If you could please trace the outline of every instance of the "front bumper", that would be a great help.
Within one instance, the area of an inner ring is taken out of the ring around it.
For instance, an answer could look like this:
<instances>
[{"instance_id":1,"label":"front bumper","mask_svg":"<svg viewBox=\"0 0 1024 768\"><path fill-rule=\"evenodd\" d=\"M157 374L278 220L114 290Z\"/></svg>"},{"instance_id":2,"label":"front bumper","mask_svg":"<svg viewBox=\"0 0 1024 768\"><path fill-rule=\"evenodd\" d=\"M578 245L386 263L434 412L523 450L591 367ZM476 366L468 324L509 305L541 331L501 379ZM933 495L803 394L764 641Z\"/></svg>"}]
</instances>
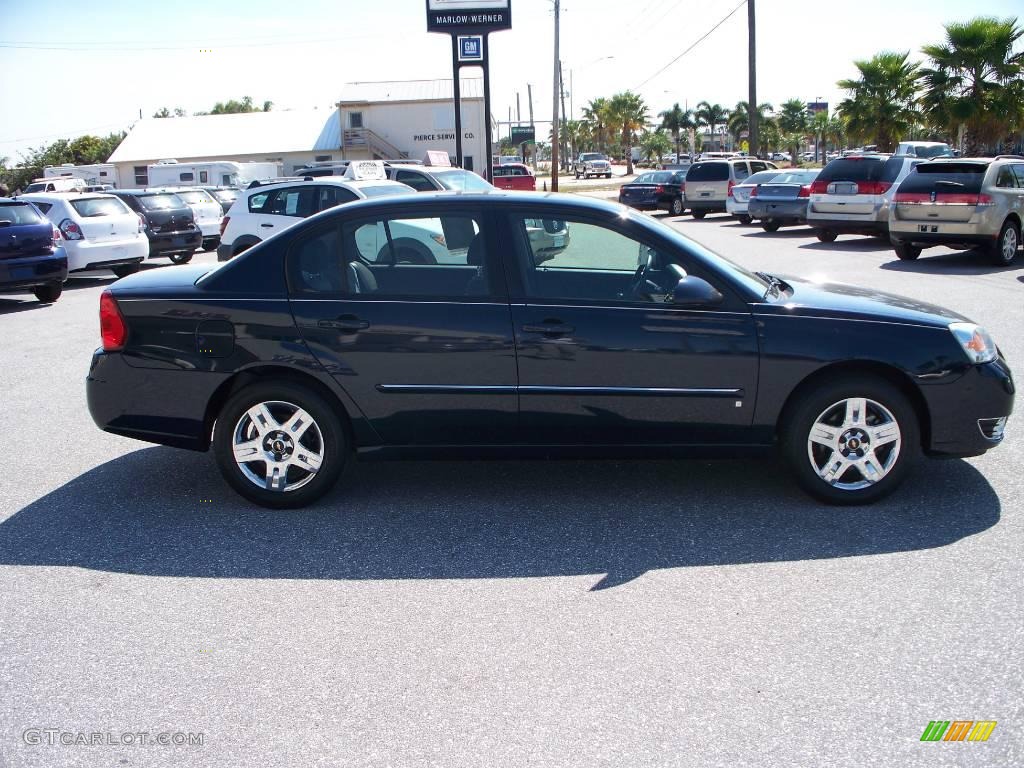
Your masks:
<instances>
[{"instance_id":1,"label":"front bumper","mask_svg":"<svg viewBox=\"0 0 1024 768\"><path fill-rule=\"evenodd\" d=\"M1015 387L1011 372L1005 360L1001 357L993 362L971 366L963 376L947 384L921 385L920 390L925 399L931 418L927 453L938 456L965 457L980 455L1000 444L1003 438L1002 434L996 439L986 436L979 421L1009 417L1012 413L1015 394Z\"/></svg>"},{"instance_id":2,"label":"front bumper","mask_svg":"<svg viewBox=\"0 0 1024 768\"><path fill-rule=\"evenodd\" d=\"M792 201L785 200L768 202L755 198L749 202L748 209L749 215L754 218L778 222L806 222L807 204L806 198Z\"/></svg>"},{"instance_id":3,"label":"front bumper","mask_svg":"<svg viewBox=\"0 0 1024 768\"><path fill-rule=\"evenodd\" d=\"M177 253L191 253L201 247L203 235L200 229L196 229L169 233L158 233L148 232L149 242L149 257L154 258Z\"/></svg>"},{"instance_id":4,"label":"front bumper","mask_svg":"<svg viewBox=\"0 0 1024 768\"><path fill-rule=\"evenodd\" d=\"M580 172L581 174L586 175L611 175L611 168L609 167L604 168L596 167L584 167Z\"/></svg>"},{"instance_id":5,"label":"front bumper","mask_svg":"<svg viewBox=\"0 0 1024 768\"><path fill-rule=\"evenodd\" d=\"M840 234L884 234L888 233L887 221L879 221L872 219L861 220L825 218L820 216L814 218L808 213L807 224L814 229L830 230Z\"/></svg>"},{"instance_id":6,"label":"front bumper","mask_svg":"<svg viewBox=\"0 0 1024 768\"><path fill-rule=\"evenodd\" d=\"M0 292L16 291L51 284L62 284L68 277L68 260L62 252L48 255L0 259Z\"/></svg>"}]
</instances>

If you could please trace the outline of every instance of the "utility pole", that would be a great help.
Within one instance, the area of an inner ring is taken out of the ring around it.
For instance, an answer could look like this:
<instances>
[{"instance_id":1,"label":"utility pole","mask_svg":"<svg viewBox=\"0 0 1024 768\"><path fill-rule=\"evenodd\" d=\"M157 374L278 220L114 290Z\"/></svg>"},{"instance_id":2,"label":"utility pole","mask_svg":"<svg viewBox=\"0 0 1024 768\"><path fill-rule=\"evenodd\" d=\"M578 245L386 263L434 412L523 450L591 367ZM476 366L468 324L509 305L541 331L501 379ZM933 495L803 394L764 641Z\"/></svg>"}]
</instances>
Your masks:
<instances>
[{"instance_id":1,"label":"utility pole","mask_svg":"<svg viewBox=\"0 0 1024 768\"><path fill-rule=\"evenodd\" d=\"M562 117L560 121L560 127L566 124L565 98L564 83L562 76L562 70L561 61L559 61L559 87L561 103L561 113ZM567 164L570 158L569 140L566 136L562 147L565 160L563 161ZM562 138L562 131L559 129L559 137Z\"/></svg>"},{"instance_id":2,"label":"utility pole","mask_svg":"<svg viewBox=\"0 0 1024 768\"><path fill-rule=\"evenodd\" d=\"M559 38L560 0L553 0L554 6L554 48L553 71L553 99L551 157L551 191L558 192L559 157L558 146L560 138L559 121L559 95L560 73Z\"/></svg>"},{"instance_id":3,"label":"utility pole","mask_svg":"<svg viewBox=\"0 0 1024 768\"><path fill-rule=\"evenodd\" d=\"M748 18L748 84L749 88L748 97L748 155L757 156L759 149L759 133L756 85L756 55L755 0L747 0Z\"/></svg>"},{"instance_id":4,"label":"utility pole","mask_svg":"<svg viewBox=\"0 0 1024 768\"><path fill-rule=\"evenodd\" d=\"M532 97L532 85L527 83L528 91L528 102L530 126L534 128L534 117ZM537 164L536 137L535 136L533 148L533 160L532 164L534 173L536 174Z\"/></svg>"}]
</instances>

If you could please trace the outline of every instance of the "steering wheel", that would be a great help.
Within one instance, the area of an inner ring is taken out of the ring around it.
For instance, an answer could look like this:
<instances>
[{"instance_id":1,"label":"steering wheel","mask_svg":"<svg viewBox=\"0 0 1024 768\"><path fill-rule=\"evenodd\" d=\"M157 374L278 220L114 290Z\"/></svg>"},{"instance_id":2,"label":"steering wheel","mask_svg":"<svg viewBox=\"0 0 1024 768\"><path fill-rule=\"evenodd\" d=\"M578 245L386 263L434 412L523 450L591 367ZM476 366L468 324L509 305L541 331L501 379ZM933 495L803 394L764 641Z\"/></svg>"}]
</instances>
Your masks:
<instances>
[{"instance_id":1,"label":"steering wheel","mask_svg":"<svg viewBox=\"0 0 1024 768\"><path fill-rule=\"evenodd\" d=\"M619 298L641 300L645 297L645 292L641 290L650 286L646 278L646 273L651 266L654 257L654 253L653 249L647 248L647 259L638 266L627 289L619 294Z\"/></svg>"}]
</instances>

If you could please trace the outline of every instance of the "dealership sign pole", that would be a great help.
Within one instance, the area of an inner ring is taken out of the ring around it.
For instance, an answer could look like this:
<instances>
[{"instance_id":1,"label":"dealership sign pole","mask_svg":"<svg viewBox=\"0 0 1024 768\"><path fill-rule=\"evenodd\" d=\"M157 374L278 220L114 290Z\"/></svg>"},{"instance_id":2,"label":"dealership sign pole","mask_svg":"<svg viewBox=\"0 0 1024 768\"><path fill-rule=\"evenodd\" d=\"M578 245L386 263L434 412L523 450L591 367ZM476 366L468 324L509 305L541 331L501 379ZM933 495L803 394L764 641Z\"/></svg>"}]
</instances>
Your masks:
<instances>
[{"instance_id":1,"label":"dealership sign pole","mask_svg":"<svg viewBox=\"0 0 1024 768\"><path fill-rule=\"evenodd\" d=\"M492 182L491 160L492 144L491 134L488 36L490 32L511 29L511 0L426 0L427 14L427 32L450 34L452 44L453 88L457 166L463 167L464 162L462 146L463 138L460 79L460 68L466 66L480 66L483 70L485 156L483 177Z\"/></svg>"}]
</instances>

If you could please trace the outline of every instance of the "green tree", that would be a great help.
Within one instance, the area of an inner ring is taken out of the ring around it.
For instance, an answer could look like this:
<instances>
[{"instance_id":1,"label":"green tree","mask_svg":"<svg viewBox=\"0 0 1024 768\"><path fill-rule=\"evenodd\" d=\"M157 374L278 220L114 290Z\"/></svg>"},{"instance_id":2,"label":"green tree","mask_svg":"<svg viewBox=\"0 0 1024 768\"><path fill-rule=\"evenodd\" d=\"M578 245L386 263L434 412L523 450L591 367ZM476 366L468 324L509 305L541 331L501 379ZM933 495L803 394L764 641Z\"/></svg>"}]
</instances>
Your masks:
<instances>
[{"instance_id":1,"label":"green tree","mask_svg":"<svg viewBox=\"0 0 1024 768\"><path fill-rule=\"evenodd\" d=\"M790 151L791 163L797 164L800 145L807 134L809 127L809 120L805 104L799 99L790 99L783 103L780 112L776 118L782 137Z\"/></svg>"},{"instance_id":2,"label":"green tree","mask_svg":"<svg viewBox=\"0 0 1024 768\"><path fill-rule=\"evenodd\" d=\"M954 133L961 124L964 128L964 152L968 155L979 155L1009 132L1024 126L1024 52L1014 52L1014 47L1024 34L1014 18L1002 20L991 17L976 17L966 22L945 24L946 38L942 44L923 46L922 51L932 62L921 71L923 89L922 104L929 121Z\"/></svg>"},{"instance_id":3,"label":"green tree","mask_svg":"<svg viewBox=\"0 0 1024 768\"><path fill-rule=\"evenodd\" d=\"M711 104L706 101L702 101L697 104L695 115L698 125L708 127L713 141L716 134L716 128L720 125L724 125L728 116L727 110L721 104Z\"/></svg>"},{"instance_id":4,"label":"green tree","mask_svg":"<svg viewBox=\"0 0 1024 768\"><path fill-rule=\"evenodd\" d=\"M681 133L695 128L696 124L691 110L681 108L676 102L671 108L662 112L658 116L662 119L661 127L671 133L675 148L677 159L680 152Z\"/></svg>"},{"instance_id":5,"label":"green tree","mask_svg":"<svg viewBox=\"0 0 1024 768\"><path fill-rule=\"evenodd\" d=\"M838 112L844 122L847 134L859 142L874 140L880 151L892 151L899 140L919 118L915 100L919 69L916 63L909 61L909 51L900 53L888 51L877 54L871 59L853 62L860 73L858 78L840 80L837 85L848 92L848 96L838 106Z\"/></svg>"},{"instance_id":6,"label":"green tree","mask_svg":"<svg viewBox=\"0 0 1024 768\"><path fill-rule=\"evenodd\" d=\"M742 134L749 131L749 116L748 101L739 101L727 117L726 122L727 128L737 144L741 141ZM757 106L758 126L762 126L771 120L770 114L774 109L771 103L762 103Z\"/></svg>"},{"instance_id":7,"label":"green tree","mask_svg":"<svg viewBox=\"0 0 1024 768\"><path fill-rule=\"evenodd\" d=\"M639 144L645 161L650 162L652 157L661 159L660 158L671 150L674 142L662 127L654 131L648 131L641 135L639 139ZM676 144L678 155L678 140Z\"/></svg>"},{"instance_id":8,"label":"green tree","mask_svg":"<svg viewBox=\"0 0 1024 768\"><path fill-rule=\"evenodd\" d=\"M245 96L239 101L232 99L225 102L217 102L209 113L195 113L198 114L209 114L213 115L226 114L249 113L260 111L266 112L271 110L273 106L273 102L269 101L264 101L261 108L255 106L252 97Z\"/></svg>"},{"instance_id":9,"label":"green tree","mask_svg":"<svg viewBox=\"0 0 1024 768\"><path fill-rule=\"evenodd\" d=\"M645 127L648 119L648 108L641 96L631 91L624 91L613 96L609 102L609 110L612 122L621 135L621 144L626 156L627 168L627 175L634 173L631 149L635 132Z\"/></svg>"},{"instance_id":10,"label":"green tree","mask_svg":"<svg viewBox=\"0 0 1024 768\"><path fill-rule=\"evenodd\" d=\"M180 107L174 108L173 112L166 107L163 107L153 114L153 118L159 118L182 117L187 116L186 111Z\"/></svg>"},{"instance_id":11,"label":"green tree","mask_svg":"<svg viewBox=\"0 0 1024 768\"><path fill-rule=\"evenodd\" d=\"M605 98L598 98L590 101L583 109L583 121L587 127L593 140L596 144L597 151L606 152L610 102Z\"/></svg>"}]
</instances>

